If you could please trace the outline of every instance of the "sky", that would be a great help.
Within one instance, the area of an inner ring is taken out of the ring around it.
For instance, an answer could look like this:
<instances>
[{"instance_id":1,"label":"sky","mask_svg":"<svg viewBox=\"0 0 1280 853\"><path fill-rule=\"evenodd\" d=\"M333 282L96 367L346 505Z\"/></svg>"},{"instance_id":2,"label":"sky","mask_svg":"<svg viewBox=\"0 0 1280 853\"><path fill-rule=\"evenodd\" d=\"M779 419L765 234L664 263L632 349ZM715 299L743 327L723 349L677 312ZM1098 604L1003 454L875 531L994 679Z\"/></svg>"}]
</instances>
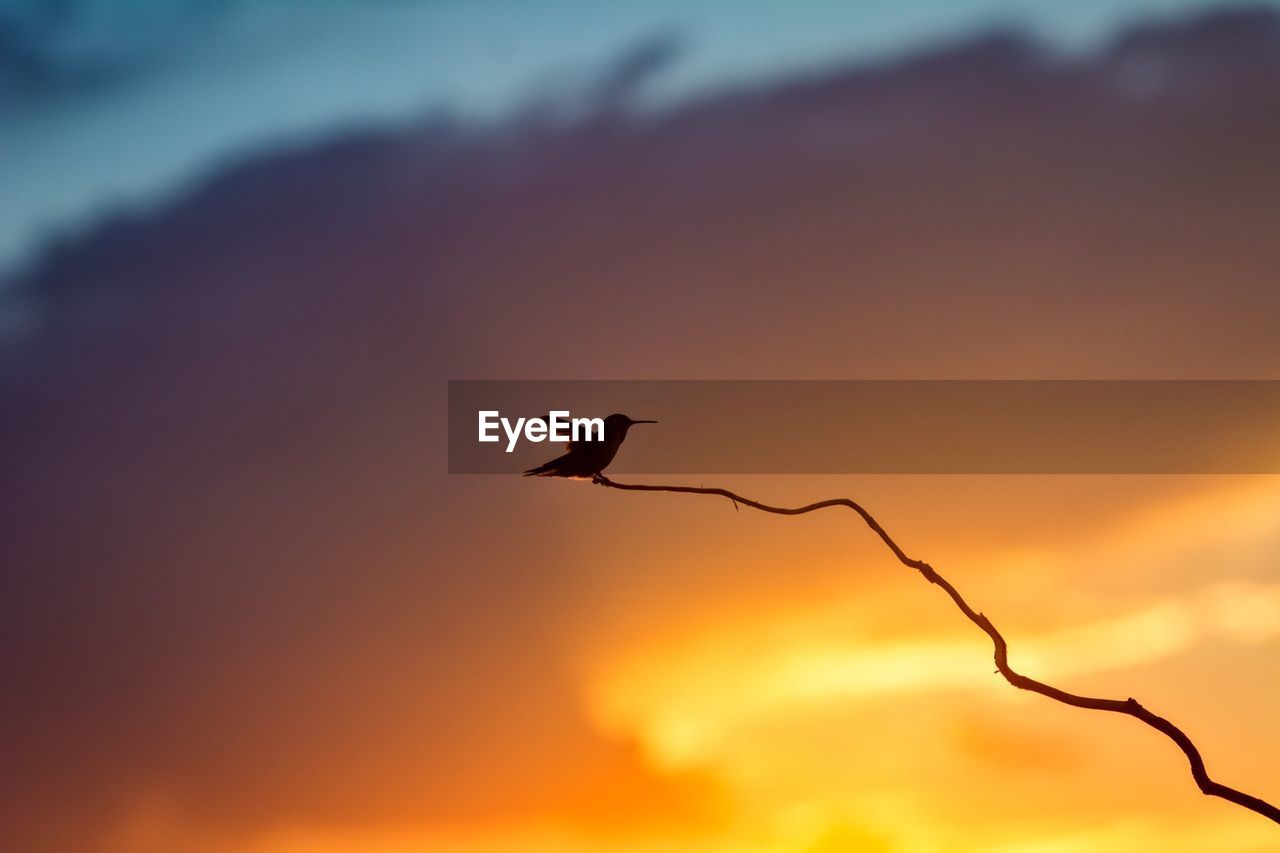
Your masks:
<instances>
[{"instance_id":1,"label":"sky","mask_svg":"<svg viewBox=\"0 0 1280 853\"><path fill-rule=\"evenodd\" d=\"M83 76L45 81L5 108L65 117L66 142L129 161L132 138L73 133L120 111L159 139L189 129L183 163L208 177L191 191L152 175L171 197L56 244L0 301L0 849L39 853L843 853L1275 850L1274 825L1196 789L1176 748L1133 720L1063 706L1010 688L993 671L990 645L943 596L898 563L850 512L770 517L709 498L607 491L586 483L447 474L447 379L1279 378L1280 175L1280 15L1257 11L1180 20L1065 59L1006 36L962 40L862 71L820 59L818 24L796 23L796 57L663 109L619 109L615 89L529 105L507 120L500 101L543 85L512 70L501 86L454 73L477 112L468 122L396 122L336 140L318 130L341 115L399 109L332 84L295 144L272 133L266 106L214 146L222 119L169 123L200 74L222 117L270 92L276 49L203 67L175 33L194 18L158 16L151 52L91 93ZM678 478L785 505L847 495L867 507L911 555L931 562L1006 634L1014 667L1081 693L1138 699L1191 734L1217 780L1276 802L1280 665L1280 478L1272 476L703 476ZM595 59L566 29L536 28L566 61L642 68L667 50L661 41L619 63L651 18L633 25ZM370 50L299 56L334 80L378 76ZM700 42L749 47L728 16L686 47L690 68ZM419 13L403 3L369 5L369 33ZM668 435L715 441L659 411L634 411ZM247 21L248 3L200 13ZM515 17L467 26L475 39Z\"/></svg>"},{"instance_id":2,"label":"sky","mask_svg":"<svg viewBox=\"0 0 1280 853\"><path fill-rule=\"evenodd\" d=\"M366 124L404 122L441 109L468 120L492 122L529 100L556 97L570 105L618 57L643 39L669 33L682 49L645 96L655 107L728 85L840 63L866 63L999 24L1021 28L1063 51L1094 50L1120 26L1142 17L1175 15L1212 5L1204 0L936 0L916 3L810 0L802 5L758 2L659 2L601 4L577 0L461 2L454 0L323 0L319 3L179 0L49 2L45 0L5 0L0 5L0 42L9 58L0 60L0 186L0 270L20 270L51 240L82 233L105 215L141 209L175 197L214 171L263 147L286 147Z\"/></svg>"}]
</instances>

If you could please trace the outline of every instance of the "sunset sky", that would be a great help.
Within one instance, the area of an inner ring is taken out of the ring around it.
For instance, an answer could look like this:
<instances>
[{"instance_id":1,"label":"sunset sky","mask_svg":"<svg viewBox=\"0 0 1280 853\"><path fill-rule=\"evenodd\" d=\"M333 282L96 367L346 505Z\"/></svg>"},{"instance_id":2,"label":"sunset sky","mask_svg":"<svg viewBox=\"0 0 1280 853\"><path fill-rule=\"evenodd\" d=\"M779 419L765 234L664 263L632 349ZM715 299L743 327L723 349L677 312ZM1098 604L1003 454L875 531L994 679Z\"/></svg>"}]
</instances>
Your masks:
<instances>
[{"instance_id":1,"label":"sunset sky","mask_svg":"<svg viewBox=\"0 0 1280 853\"><path fill-rule=\"evenodd\" d=\"M308 18L296 3L138 4L127 21L102 4L0 3L1 106L0 199L0 571L0 849L37 853L836 853L847 851L1265 851L1280 848L1280 829L1261 816L1198 792L1176 747L1133 719L1067 707L1011 688L994 672L989 641L846 510L779 519L710 497L609 491L584 483L445 473L448 379L1279 378L1280 18L1272 7L1149 2L857 4L814 3L765 4L549 4L337 3ZM1280 476L704 476L673 477L785 505L847 495L869 508L910 555L930 561L1004 631L1017 669L1078 693L1139 700L1192 735L1217 780L1276 803L1280 792ZM491 42L492 68L463 48Z\"/></svg>"}]
</instances>

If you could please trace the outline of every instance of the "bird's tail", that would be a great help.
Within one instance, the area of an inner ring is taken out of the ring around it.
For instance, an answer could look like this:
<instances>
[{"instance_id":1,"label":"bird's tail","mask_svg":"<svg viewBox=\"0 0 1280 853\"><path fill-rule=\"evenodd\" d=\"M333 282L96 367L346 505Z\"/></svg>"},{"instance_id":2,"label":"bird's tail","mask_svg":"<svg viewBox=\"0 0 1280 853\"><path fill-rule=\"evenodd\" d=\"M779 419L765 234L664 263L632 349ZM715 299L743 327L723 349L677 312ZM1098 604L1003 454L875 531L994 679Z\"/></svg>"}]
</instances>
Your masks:
<instances>
[{"instance_id":1,"label":"bird's tail","mask_svg":"<svg viewBox=\"0 0 1280 853\"><path fill-rule=\"evenodd\" d=\"M552 463L544 463L544 464L528 469L523 472L522 476L549 476L553 473Z\"/></svg>"}]
</instances>

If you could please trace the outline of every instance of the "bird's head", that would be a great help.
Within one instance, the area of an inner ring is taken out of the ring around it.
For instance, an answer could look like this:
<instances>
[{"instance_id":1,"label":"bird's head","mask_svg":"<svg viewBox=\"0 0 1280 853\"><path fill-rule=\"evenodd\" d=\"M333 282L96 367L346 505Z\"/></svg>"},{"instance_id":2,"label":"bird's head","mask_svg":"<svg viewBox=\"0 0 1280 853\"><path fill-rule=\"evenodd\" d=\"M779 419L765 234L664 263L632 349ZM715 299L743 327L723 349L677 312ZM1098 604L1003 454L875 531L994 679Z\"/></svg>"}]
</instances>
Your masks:
<instances>
[{"instance_id":1,"label":"bird's head","mask_svg":"<svg viewBox=\"0 0 1280 853\"><path fill-rule=\"evenodd\" d=\"M654 420L639 420L633 419L624 414L615 413L608 416L605 420L605 429L606 435L616 434L625 435L627 431L633 424L658 423Z\"/></svg>"}]
</instances>

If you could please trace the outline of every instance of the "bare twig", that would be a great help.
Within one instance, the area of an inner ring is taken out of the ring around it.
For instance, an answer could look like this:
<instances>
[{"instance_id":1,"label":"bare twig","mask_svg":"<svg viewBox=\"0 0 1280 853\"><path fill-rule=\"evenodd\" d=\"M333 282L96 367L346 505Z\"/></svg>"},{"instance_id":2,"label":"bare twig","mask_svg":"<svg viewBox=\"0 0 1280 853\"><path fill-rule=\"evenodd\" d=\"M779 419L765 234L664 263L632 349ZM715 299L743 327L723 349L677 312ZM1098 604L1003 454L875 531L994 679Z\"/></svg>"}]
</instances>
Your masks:
<instances>
[{"instance_id":1,"label":"bare twig","mask_svg":"<svg viewBox=\"0 0 1280 853\"><path fill-rule=\"evenodd\" d=\"M1011 686L1037 693L1062 703L1080 708L1124 714L1135 718L1164 734L1178 746L1189 762L1191 774L1202 793L1224 799L1280 823L1280 809L1268 802L1210 779L1200 752L1188 735L1168 720L1151 712L1133 698L1122 700L1087 697L1065 691L1016 672L1008 663L1008 648L1006 640L985 615L973 609L955 587L926 562L909 557L869 512L856 502L843 498L830 499L794 508L771 506L720 488L617 483L600 474L593 479L599 485L623 490L715 495L764 512L790 516L803 514L830 507L845 507L856 512L902 564L919 572L927 581L942 588L966 617L988 635L994 645L994 660L999 673Z\"/></svg>"}]
</instances>

